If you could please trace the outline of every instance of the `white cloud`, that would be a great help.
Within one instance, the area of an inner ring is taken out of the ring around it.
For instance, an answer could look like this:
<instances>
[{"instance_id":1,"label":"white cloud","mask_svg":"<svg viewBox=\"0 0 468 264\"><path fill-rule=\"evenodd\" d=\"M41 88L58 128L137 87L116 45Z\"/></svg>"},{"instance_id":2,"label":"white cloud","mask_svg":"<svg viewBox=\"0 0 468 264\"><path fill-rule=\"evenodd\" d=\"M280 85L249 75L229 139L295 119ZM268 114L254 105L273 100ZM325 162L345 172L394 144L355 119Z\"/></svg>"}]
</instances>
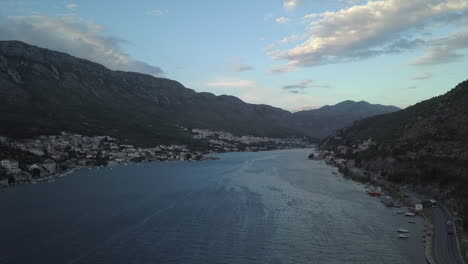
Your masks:
<instances>
[{"instance_id":1,"label":"white cloud","mask_svg":"<svg viewBox=\"0 0 468 264\"><path fill-rule=\"evenodd\" d=\"M412 77L412 80L425 80L430 78L434 75L432 73L428 72L426 73L425 73Z\"/></svg>"},{"instance_id":2,"label":"white cloud","mask_svg":"<svg viewBox=\"0 0 468 264\"><path fill-rule=\"evenodd\" d=\"M220 88L253 88L257 87L256 81L241 79L223 78L219 78L212 81L205 83L205 85L209 87Z\"/></svg>"},{"instance_id":3,"label":"white cloud","mask_svg":"<svg viewBox=\"0 0 468 264\"><path fill-rule=\"evenodd\" d=\"M168 10L152 9L154 10L150 10L144 13L147 15L154 16L160 16L164 15L168 13Z\"/></svg>"},{"instance_id":4,"label":"white cloud","mask_svg":"<svg viewBox=\"0 0 468 264\"><path fill-rule=\"evenodd\" d=\"M301 2L301 0L284 0L283 5L283 6L286 11L292 11L296 9L297 7Z\"/></svg>"},{"instance_id":5,"label":"white cloud","mask_svg":"<svg viewBox=\"0 0 468 264\"><path fill-rule=\"evenodd\" d=\"M282 39L278 41L281 44L286 44L295 42L299 41L303 39L303 37L297 34L295 34L288 37L285 37Z\"/></svg>"},{"instance_id":6,"label":"white cloud","mask_svg":"<svg viewBox=\"0 0 468 264\"><path fill-rule=\"evenodd\" d=\"M74 11L78 8L78 5L74 3L69 3L71 4L68 4L67 3L66 8L71 10Z\"/></svg>"},{"instance_id":7,"label":"white cloud","mask_svg":"<svg viewBox=\"0 0 468 264\"><path fill-rule=\"evenodd\" d=\"M289 19L285 17L279 17L275 19L276 23L281 24L285 24L289 23Z\"/></svg>"},{"instance_id":8,"label":"white cloud","mask_svg":"<svg viewBox=\"0 0 468 264\"><path fill-rule=\"evenodd\" d=\"M456 61L462 59L466 55L462 52L468 50L468 29L465 29L454 33L447 37L441 38L436 39L428 42L430 47L428 51L421 57L412 62L411 61L411 65L427 65L448 63Z\"/></svg>"},{"instance_id":9,"label":"white cloud","mask_svg":"<svg viewBox=\"0 0 468 264\"><path fill-rule=\"evenodd\" d=\"M307 37L305 41L291 49L287 50L271 52L273 59L283 59L288 61L279 71L285 72L294 70L299 67L305 67L330 63L346 62L394 52L400 52L418 47L424 42L416 37L423 29L428 30L430 25L448 23L452 14L468 10L468 1L464 0L384 0L380 1L370 1L363 5L357 5L334 12L327 12L305 16L308 23L308 27L305 33ZM441 53L434 50L433 55L437 55ZM425 63L423 59L419 64Z\"/></svg>"},{"instance_id":10,"label":"white cloud","mask_svg":"<svg viewBox=\"0 0 468 264\"><path fill-rule=\"evenodd\" d=\"M30 16L19 16L7 18L0 21L0 40L17 40L42 47L63 52L99 63L113 70L134 71L154 75L160 75L164 73L160 68L135 59L123 51L120 45L126 41L117 37L108 34L104 27L82 18L76 15L67 15L51 17L39 15L34 15Z\"/></svg>"}]
</instances>

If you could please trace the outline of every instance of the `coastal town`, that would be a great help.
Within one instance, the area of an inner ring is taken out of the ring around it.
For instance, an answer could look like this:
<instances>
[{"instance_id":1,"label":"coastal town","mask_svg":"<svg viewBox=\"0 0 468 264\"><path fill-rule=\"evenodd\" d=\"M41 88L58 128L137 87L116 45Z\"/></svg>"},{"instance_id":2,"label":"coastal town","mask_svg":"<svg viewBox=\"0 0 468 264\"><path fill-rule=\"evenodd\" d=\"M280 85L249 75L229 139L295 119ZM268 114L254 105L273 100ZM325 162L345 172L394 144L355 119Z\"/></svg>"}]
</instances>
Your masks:
<instances>
[{"instance_id":1,"label":"coastal town","mask_svg":"<svg viewBox=\"0 0 468 264\"><path fill-rule=\"evenodd\" d=\"M122 144L116 139L109 136L87 136L64 132L59 135L44 135L36 138L15 140L0 136L0 187L6 187L24 183L35 183L46 180L51 182L54 177L65 174L76 168L98 166L112 166L137 162L184 161L195 161L211 159L217 159L208 155L212 153L246 151L262 151L267 150L305 147L309 145L307 141L295 138L287 139L247 136L236 136L227 132L202 129L193 129L191 134L193 140L205 146L203 150L194 150L185 145L159 145L152 147L138 147L128 144Z\"/></svg>"}]
</instances>

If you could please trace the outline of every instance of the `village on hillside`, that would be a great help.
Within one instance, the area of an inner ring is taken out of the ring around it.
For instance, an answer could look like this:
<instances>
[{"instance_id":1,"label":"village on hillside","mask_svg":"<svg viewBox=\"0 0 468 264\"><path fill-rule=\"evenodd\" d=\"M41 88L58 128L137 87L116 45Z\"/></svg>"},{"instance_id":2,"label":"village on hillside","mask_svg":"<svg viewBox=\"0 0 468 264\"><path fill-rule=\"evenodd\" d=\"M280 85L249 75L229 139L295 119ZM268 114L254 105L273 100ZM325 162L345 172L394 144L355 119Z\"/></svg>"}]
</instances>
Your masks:
<instances>
[{"instance_id":1,"label":"village on hillside","mask_svg":"<svg viewBox=\"0 0 468 264\"><path fill-rule=\"evenodd\" d=\"M206 145L206 150L191 150L185 145L160 145L153 147L138 147L127 144L121 144L117 139L107 136L87 136L63 132L59 135L45 135L30 139L15 140L0 136L0 187L5 187L23 183L35 183L39 181L52 180L56 176L70 171L76 168L91 166L111 166L133 162L180 161L189 161L209 159L216 159L205 155L211 153L245 151L259 151L277 149L308 147L308 142L302 139L285 139L249 136L236 136L228 132L199 129L192 129L192 139Z\"/></svg>"}]
</instances>

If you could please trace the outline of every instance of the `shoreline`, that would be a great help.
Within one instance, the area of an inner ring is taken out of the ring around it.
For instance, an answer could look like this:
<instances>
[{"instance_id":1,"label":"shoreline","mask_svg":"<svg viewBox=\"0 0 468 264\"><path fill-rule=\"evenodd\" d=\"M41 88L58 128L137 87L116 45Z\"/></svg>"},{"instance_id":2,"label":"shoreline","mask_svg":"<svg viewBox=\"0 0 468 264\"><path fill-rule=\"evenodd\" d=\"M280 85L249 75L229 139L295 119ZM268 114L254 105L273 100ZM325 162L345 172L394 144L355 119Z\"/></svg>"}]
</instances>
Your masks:
<instances>
[{"instance_id":1,"label":"shoreline","mask_svg":"<svg viewBox=\"0 0 468 264\"><path fill-rule=\"evenodd\" d=\"M195 162L210 161L219 160L220 158L211 155L215 155L227 153L246 153L265 152L281 150L300 149L308 150L312 148L280 148L264 150L254 151L250 150L246 151L220 152L210 152L203 154L202 158L198 159L188 159L180 160L176 159L158 160L134 161L128 160L130 161L121 162L113 164L101 165L81 165L62 171L56 173L50 174L46 176L37 178L32 178L28 181L24 181L9 185L0 187L0 189L11 188L22 185L29 184L50 183L55 181L56 179L65 177L79 169L89 169L89 170L101 168L110 168L118 166L123 166L147 163L175 162Z\"/></svg>"},{"instance_id":2,"label":"shoreline","mask_svg":"<svg viewBox=\"0 0 468 264\"><path fill-rule=\"evenodd\" d=\"M399 188L398 192L401 193L401 190L405 188L399 184L380 180L372 179L370 174L366 175L367 179L361 175L353 174L353 169L361 170L358 168L354 167L350 169L347 165L341 166L333 160L327 160L318 149L313 149L314 158L310 160L315 160L322 161L326 164L334 168L336 168L343 178L351 180L358 183L363 184L367 187L370 186L375 186L382 188L381 197L379 194L379 198L386 196L391 197L393 201L399 201L399 208L406 207L407 211L414 213L425 221L423 234L425 253L425 259L428 264L437 264L433 251L435 232L432 222L424 212L424 210L420 211L417 211L411 207L411 201L407 199L408 197L397 195L394 190L390 191L389 189L395 186ZM369 194L367 190L365 194ZM413 197L418 199L420 197ZM389 206L385 204L385 206Z\"/></svg>"}]
</instances>

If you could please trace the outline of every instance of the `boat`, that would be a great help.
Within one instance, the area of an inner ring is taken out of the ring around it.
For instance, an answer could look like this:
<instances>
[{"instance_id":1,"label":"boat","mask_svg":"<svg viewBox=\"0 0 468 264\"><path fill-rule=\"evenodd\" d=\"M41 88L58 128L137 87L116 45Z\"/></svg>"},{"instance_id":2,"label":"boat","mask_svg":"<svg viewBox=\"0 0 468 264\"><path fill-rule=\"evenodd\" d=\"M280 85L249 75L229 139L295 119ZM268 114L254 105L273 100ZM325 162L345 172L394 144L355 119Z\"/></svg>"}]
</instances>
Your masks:
<instances>
[{"instance_id":1,"label":"boat","mask_svg":"<svg viewBox=\"0 0 468 264\"><path fill-rule=\"evenodd\" d=\"M399 214L403 214L405 212L401 211L398 211L395 213Z\"/></svg>"},{"instance_id":2,"label":"boat","mask_svg":"<svg viewBox=\"0 0 468 264\"><path fill-rule=\"evenodd\" d=\"M401 234L400 233L399 238L404 239L406 239L410 237L410 236L405 234Z\"/></svg>"},{"instance_id":3,"label":"boat","mask_svg":"<svg viewBox=\"0 0 468 264\"><path fill-rule=\"evenodd\" d=\"M396 231L399 233L409 233L409 230L401 228Z\"/></svg>"},{"instance_id":4,"label":"boat","mask_svg":"<svg viewBox=\"0 0 468 264\"><path fill-rule=\"evenodd\" d=\"M389 207L393 206L394 202L392 198L388 196L384 196L382 197L381 198L381 202L387 206Z\"/></svg>"},{"instance_id":5,"label":"boat","mask_svg":"<svg viewBox=\"0 0 468 264\"><path fill-rule=\"evenodd\" d=\"M413 217L416 215L413 213L407 212L409 213L405 213L405 216Z\"/></svg>"},{"instance_id":6,"label":"boat","mask_svg":"<svg viewBox=\"0 0 468 264\"><path fill-rule=\"evenodd\" d=\"M371 196L381 196L381 188L379 187L371 187L367 193Z\"/></svg>"},{"instance_id":7,"label":"boat","mask_svg":"<svg viewBox=\"0 0 468 264\"><path fill-rule=\"evenodd\" d=\"M409 220L408 223L412 223L414 224L417 223L413 220Z\"/></svg>"}]
</instances>

